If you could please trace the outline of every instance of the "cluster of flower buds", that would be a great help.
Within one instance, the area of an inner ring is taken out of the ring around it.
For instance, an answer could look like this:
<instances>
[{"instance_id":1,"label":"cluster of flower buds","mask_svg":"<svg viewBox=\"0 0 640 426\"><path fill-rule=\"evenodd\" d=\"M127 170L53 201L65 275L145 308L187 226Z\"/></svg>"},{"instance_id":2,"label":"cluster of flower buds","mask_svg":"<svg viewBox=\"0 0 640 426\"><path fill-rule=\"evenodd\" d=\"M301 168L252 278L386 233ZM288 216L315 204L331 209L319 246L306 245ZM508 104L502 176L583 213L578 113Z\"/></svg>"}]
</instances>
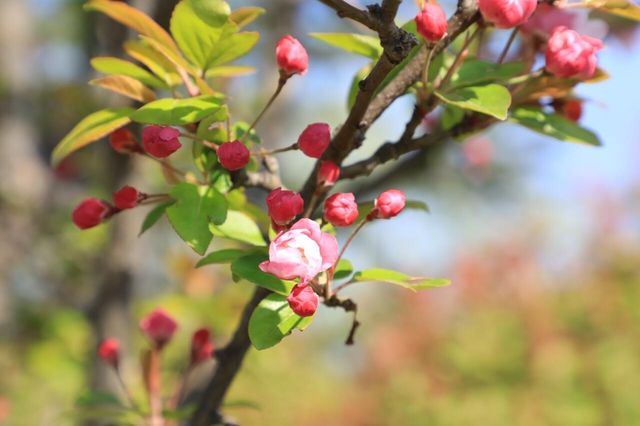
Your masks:
<instances>
[{"instance_id":1,"label":"cluster of flower buds","mask_svg":"<svg viewBox=\"0 0 640 426\"><path fill-rule=\"evenodd\" d=\"M303 317L313 315L318 307L319 299L313 288L309 284L321 273L333 269L339 256L339 249L337 241L334 236L321 230L318 222L305 218L295 221L296 217L303 212L303 200L300 194L278 188L270 193L266 200L270 216L275 229L280 232L269 244L269 259L259 264L260 270L285 280L299 280L287 299L290 307L297 314ZM359 215L358 205L353 193L335 193L325 201L323 217L327 222L340 227L349 226L355 223ZM373 210L362 220L388 219L397 215L403 210L406 204L406 197L400 190L390 189L380 194L375 200Z\"/></svg>"},{"instance_id":2,"label":"cluster of flower buds","mask_svg":"<svg viewBox=\"0 0 640 426\"><path fill-rule=\"evenodd\" d=\"M151 312L140 321L140 329L143 334L149 341L153 349L160 352L172 339L178 328L178 323L168 313L163 310L158 308ZM190 354L190 367L200 364L212 358L215 354L215 346L211 339L211 334L209 330L204 327L195 331L192 336ZM115 338L106 338L98 347L98 356L108 365L117 370L119 368L121 357L121 346L119 340Z\"/></svg>"},{"instance_id":3,"label":"cluster of flower buds","mask_svg":"<svg viewBox=\"0 0 640 426\"><path fill-rule=\"evenodd\" d=\"M133 208L138 205L148 197L148 195L139 191L135 188L131 186L125 186L112 195L113 205L104 200L91 197L85 199L78 204L74 209L72 213L72 221L80 229L88 229L96 226L102 223L109 218L123 210Z\"/></svg>"}]
</instances>

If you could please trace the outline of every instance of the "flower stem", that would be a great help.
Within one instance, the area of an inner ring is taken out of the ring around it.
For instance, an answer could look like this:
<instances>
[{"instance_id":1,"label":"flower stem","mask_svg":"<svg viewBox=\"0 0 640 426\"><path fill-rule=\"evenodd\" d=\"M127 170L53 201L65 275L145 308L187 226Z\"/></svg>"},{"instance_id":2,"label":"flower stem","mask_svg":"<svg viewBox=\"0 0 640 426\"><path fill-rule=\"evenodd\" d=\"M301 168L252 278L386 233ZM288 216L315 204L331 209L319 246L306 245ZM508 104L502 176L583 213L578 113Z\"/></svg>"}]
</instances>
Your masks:
<instances>
[{"instance_id":1,"label":"flower stem","mask_svg":"<svg viewBox=\"0 0 640 426\"><path fill-rule=\"evenodd\" d=\"M180 136L188 138L212 149L217 152L218 147L219 146L209 141L199 138L198 136L191 133L182 132L181 131Z\"/></svg>"},{"instance_id":2,"label":"flower stem","mask_svg":"<svg viewBox=\"0 0 640 426\"><path fill-rule=\"evenodd\" d=\"M287 82L289 77L282 73L281 73L279 78L277 87L275 91L268 101L266 105L254 120L249 127L241 139L241 141L244 141L259 122L278 96Z\"/></svg>"},{"instance_id":3,"label":"flower stem","mask_svg":"<svg viewBox=\"0 0 640 426\"><path fill-rule=\"evenodd\" d=\"M461 64L468 48L472 41L479 32L480 27L476 27L470 34L468 31L465 40L462 47L458 52L451 66L444 77L440 82L436 84L436 88L439 88L447 84L452 77L455 72Z\"/></svg>"},{"instance_id":4,"label":"flower stem","mask_svg":"<svg viewBox=\"0 0 640 426\"><path fill-rule=\"evenodd\" d=\"M370 221L366 216L352 231L342 248L333 266L330 270L329 278L325 287L325 298L330 298L333 294L331 290L331 283L333 279L333 273L338 265L346 250L356 236L366 223Z\"/></svg>"},{"instance_id":5,"label":"flower stem","mask_svg":"<svg viewBox=\"0 0 640 426\"><path fill-rule=\"evenodd\" d=\"M504 61L508 52L514 41L518 32L518 27L517 27L512 30L512 31L506 44L498 59L497 64L502 64Z\"/></svg>"},{"instance_id":6,"label":"flower stem","mask_svg":"<svg viewBox=\"0 0 640 426\"><path fill-rule=\"evenodd\" d=\"M265 150L261 150L255 153L253 154L257 156L262 156L262 157L290 151L299 149L299 147L298 143L294 143L294 144L281 148L275 149L269 151Z\"/></svg>"},{"instance_id":7,"label":"flower stem","mask_svg":"<svg viewBox=\"0 0 640 426\"><path fill-rule=\"evenodd\" d=\"M160 394L161 390L161 366L160 349L154 347L151 352L150 356L149 373L149 393L150 415L150 426L164 426L164 421L162 415L162 399Z\"/></svg>"},{"instance_id":8,"label":"flower stem","mask_svg":"<svg viewBox=\"0 0 640 426\"><path fill-rule=\"evenodd\" d=\"M125 395L125 397L130 405L134 410L137 410L138 408L129 390L124 381L120 371L119 368L116 368L115 371L117 379Z\"/></svg>"}]
</instances>

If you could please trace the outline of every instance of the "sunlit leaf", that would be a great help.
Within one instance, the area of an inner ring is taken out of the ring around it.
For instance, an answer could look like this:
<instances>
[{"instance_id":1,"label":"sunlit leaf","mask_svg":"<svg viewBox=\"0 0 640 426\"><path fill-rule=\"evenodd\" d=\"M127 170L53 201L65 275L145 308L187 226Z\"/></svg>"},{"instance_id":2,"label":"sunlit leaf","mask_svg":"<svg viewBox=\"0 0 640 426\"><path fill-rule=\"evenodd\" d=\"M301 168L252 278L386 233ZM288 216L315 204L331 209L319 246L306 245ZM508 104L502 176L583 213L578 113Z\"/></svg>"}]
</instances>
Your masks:
<instances>
[{"instance_id":1,"label":"sunlit leaf","mask_svg":"<svg viewBox=\"0 0 640 426\"><path fill-rule=\"evenodd\" d=\"M301 317L294 313L289 306L285 296L277 294L272 294L260 302L250 317L248 330L250 339L254 347L259 350L263 350L272 347L278 343L296 328L303 330L311 323L314 317Z\"/></svg>"},{"instance_id":2,"label":"sunlit leaf","mask_svg":"<svg viewBox=\"0 0 640 426\"><path fill-rule=\"evenodd\" d=\"M587 0L586 4L596 10L636 21L640 21L640 7L632 1L628 0Z\"/></svg>"},{"instance_id":3,"label":"sunlit leaf","mask_svg":"<svg viewBox=\"0 0 640 426\"><path fill-rule=\"evenodd\" d=\"M131 114L131 119L137 122L148 124L171 125L182 125L197 122L218 109L221 104L221 98L217 96L201 96L197 97L181 99L167 98L154 101L143 106Z\"/></svg>"},{"instance_id":4,"label":"sunlit leaf","mask_svg":"<svg viewBox=\"0 0 640 426\"><path fill-rule=\"evenodd\" d=\"M396 285L415 291L431 288L445 286L450 284L450 280L446 279L432 279L421 277L412 277L399 272L380 268L374 268L356 272L351 281L360 282L381 282Z\"/></svg>"},{"instance_id":5,"label":"sunlit leaf","mask_svg":"<svg viewBox=\"0 0 640 426\"><path fill-rule=\"evenodd\" d=\"M500 82L516 76L522 73L524 69L524 65L519 62L515 62L503 64L497 64L490 62L477 59L466 59L458 70L451 78L450 87L458 87L476 85L483 83L496 82Z\"/></svg>"},{"instance_id":6,"label":"sunlit leaf","mask_svg":"<svg viewBox=\"0 0 640 426\"><path fill-rule=\"evenodd\" d=\"M209 69L206 74L207 78L226 77L234 77L247 75L252 74L256 72L256 68L249 66L241 66L227 65L225 66L216 66Z\"/></svg>"},{"instance_id":7,"label":"sunlit leaf","mask_svg":"<svg viewBox=\"0 0 640 426\"><path fill-rule=\"evenodd\" d=\"M265 9L258 7L241 7L231 12L229 19L237 25L239 29L243 28L251 23L260 16L265 13Z\"/></svg>"},{"instance_id":8,"label":"sunlit leaf","mask_svg":"<svg viewBox=\"0 0 640 426\"><path fill-rule=\"evenodd\" d=\"M210 230L214 235L242 242L256 246L267 246L260 229L254 220L248 215L241 211L229 210L227 214L227 219L222 225L210 225Z\"/></svg>"},{"instance_id":9,"label":"sunlit leaf","mask_svg":"<svg viewBox=\"0 0 640 426\"><path fill-rule=\"evenodd\" d=\"M193 9L197 16L209 25L215 27L224 25L228 21L231 11L229 4L225 1L221 0L183 0L191 3Z\"/></svg>"},{"instance_id":10,"label":"sunlit leaf","mask_svg":"<svg viewBox=\"0 0 640 426\"><path fill-rule=\"evenodd\" d=\"M168 86L174 86L181 83L180 77L176 71L176 66L172 63L156 50L152 48L149 44L143 40L129 40L124 43L123 47L126 53L146 66Z\"/></svg>"},{"instance_id":11,"label":"sunlit leaf","mask_svg":"<svg viewBox=\"0 0 640 426\"><path fill-rule=\"evenodd\" d=\"M225 221L227 210L227 203L225 197L211 187L201 187L188 183L179 183L172 188L170 194L177 202L166 209L166 213L169 220L178 235L197 253L203 255L206 251L213 236L209 229L209 222L220 223Z\"/></svg>"},{"instance_id":12,"label":"sunlit leaf","mask_svg":"<svg viewBox=\"0 0 640 426\"><path fill-rule=\"evenodd\" d=\"M283 295L288 295L295 284L290 281L284 281L270 274L261 271L258 266L263 261L268 260L266 253L254 253L234 260L231 266L231 270L233 274L252 283Z\"/></svg>"},{"instance_id":13,"label":"sunlit leaf","mask_svg":"<svg viewBox=\"0 0 640 426\"><path fill-rule=\"evenodd\" d=\"M224 64L239 58L249 53L259 40L260 36L259 32L239 32L231 35L220 40L212 54L209 58L209 62L207 68Z\"/></svg>"},{"instance_id":14,"label":"sunlit leaf","mask_svg":"<svg viewBox=\"0 0 640 426\"><path fill-rule=\"evenodd\" d=\"M115 20L143 35L147 36L157 41L170 49L177 51L177 48L171 36L158 24L150 17L139 10L121 1L101 0L89 0L84 6L85 9L98 11L103 13Z\"/></svg>"},{"instance_id":15,"label":"sunlit leaf","mask_svg":"<svg viewBox=\"0 0 640 426\"><path fill-rule=\"evenodd\" d=\"M148 86L165 89L169 86L163 81L139 66L131 62L115 57L97 57L90 60L93 68L102 73L112 75L124 75L138 80Z\"/></svg>"},{"instance_id":16,"label":"sunlit leaf","mask_svg":"<svg viewBox=\"0 0 640 426\"><path fill-rule=\"evenodd\" d=\"M51 161L54 166L69 155L79 149L106 136L115 130L126 125L131 121L130 116L134 111L132 108L112 108L98 111L89 115L79 122L60 142L53 151Z\"/></svg>"},{"instance_id":17,"label":"sunlit leaf","mask_svg":"<svg viewBox=\"0 0 640 426\"><path fill-rule=\"evenodd\" d=\"M447 103L463 109L471 110L492 116L501 120L505 120L511 103L511 96L508 90L503 86L496 84L490 84L481 86L470 86L453 89L444 93L438 91L434 92L438 98Z\"/></svg>"},{"instance_id":18,"label":"sunlit leaf","mask_svg":"<svg viewBox=\"0 0 640 426\"><path fill-rule=\"evenodd\" d=\"M155 93L138 80L124 75L108 75L110 76L101 77L90 81L89 84L109 90L137 101L142 103L146 103L155 100Z\"/></svg>"},{"instance_id":19,"label":"sunlit leaf","mask_svg":"<svg viewBox=\"0 0 640 426\"><path fill-rule=\"evenodd\" d=\"M523 107L512 110L509 121L519 124L544 135L552 137L564 141L599 146L601 143L597 135L573 122L559 115L551 113L547 113L538 108L532 107Z\"/></svg>"},{"instance_id":20,"label":"sunlit leaf","mask_svg":"<svg viewBox=\"0 0 640 426\"><path fill-rule=\"evenodd\" d=\"M381 45L378 37L371 36L352 33L310 33L309 36L333 46L348 52L364 56L374 60L378 59L382 53L383 49Z\"/></svg>"}]
</instances>

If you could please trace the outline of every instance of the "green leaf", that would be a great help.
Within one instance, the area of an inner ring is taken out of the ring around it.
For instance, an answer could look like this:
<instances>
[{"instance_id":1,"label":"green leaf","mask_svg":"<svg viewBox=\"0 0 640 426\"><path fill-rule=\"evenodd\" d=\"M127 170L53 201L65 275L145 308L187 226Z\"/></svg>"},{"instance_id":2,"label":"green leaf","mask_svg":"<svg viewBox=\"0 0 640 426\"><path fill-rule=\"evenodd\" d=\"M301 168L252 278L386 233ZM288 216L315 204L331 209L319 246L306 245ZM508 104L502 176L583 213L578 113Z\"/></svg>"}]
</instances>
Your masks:
<instances>
[{"instance_id":1,"label":"green leaf","mask_svg":"<svg viewBox=\"0 0 640 426\"><path fill-rule=\"evenodd\" d=\"M190 2L195 13L201 19L210 26L217 27L224 25L228 21L231 11L230 6L224 0L185 0Z\"/></svg>"},{"instance_id":2,"label":"green leaf","mask_svg":"<svg viewBox=\"0 0 640 426\"><path fill-rule=\"evenodd\" d=\"M489 84L481 86L472 86L457 88L443 93L438 91L434 92L436 96L444 102L453 105L457 107L474 111L489 115L501 120L506 120L509 107L511 104L511 96L508 90L503 86L496 84Z\"/></svg>"},{"instance_id":3,"label":"green leaf","mask_svg":"<svg viewBox=\"0 0 640 426\"><path fill-rule=\"evenodd\" d=\"M454 106L450 104L446 104L444 108L441 117L441 125L443 130L449 130L461 122L464 118L465 113L463 109Z\"/></svg>"},{"instance_id":4,"label":"green leaf","mask_svg":"<svg viewBox=\"0 0 640 426\"><path fill-rule=\"evenodd\" d=\"M293 282L281 280L270 274L261 271L258 266L263 261L268 260L266 253L255 253L235 259L230 267L233 274L252 283L283 295L288 295L295 284Z\"/></svg>"},{"instance_id":5,"label":"green leaf","mask_svg":"<svg viewBox=\"0 0 640 426\"><path fill-rule=\"evenodd\" d=\"M345 259L341 259L335 269L333 277L335 279L341 279L350 276L353 271L353 266L350 261Z\"/></svg>"},{"instance_id":6,"label":"green leaf","mask_svg":"<svg viewBox=\"0 0 640 426\"><path fill-rule=\"evenodd\" d=\"M219 225L210 225L210 229L214 236L218 236L250 244L256 246L267 246L260 229L254 220L242 211L229 210L227 213L227 218L223 224Z\"/></svg>"},{"instance_id":7,"label":"green leaf","mask_svg":"<svg viewBox=\"0 0 640 426\"><path fill-rule=\"evenodd\" d=\"M372 201L358 203L358 210L359 212L357 220L356 218L356 224L362 220L370 213L374 206L374 202ZM405 208L421 210L428 212L430 211L428 206L425 202L413 200L407 200Z\"/></svg>"},{"instance_id":8,"label":"green leaf","mask_svg":"<svg viewBox=\"0 0 640 426\"><path fill-rule=\"evenodd\" d=\"M155 93L138 80L124 75L110 75L89 81L89 84L103 88L124 96L142 103L146 103L155 100Z\"/></svg>"},{"instance_id":9,"label":"green leaf","mask_svg":"<svg viewBox=\"0 0 640 426\"><path fill-rule=\"evenodd\" d=\"M187 0L179 3L175 8L171 19L170 26L171 32L181 50L190 61L198 67L198 72L205 71L208 69L211 63L211 57L217 50L218 43L238 31L238 27L234 23L227 20L218 25L214 25L202 19L198 14L193 0Z\"/></svg>"},{"instance_id":10,"label":"green leaf","mask_svg":"<svg viewBox=\"0 0 640 426\"><path fill-rule=\"evenodd\" d=\"M246 250L236 249L223 249L210 253L196 263L196 268L212 264L217 264L230 263L234 261L247 253Z\"/></svg>"},{"instance_id":11,"label":"green leaf","mask_svg":"<svg viewBox=\"0 0 640 426\"><path fill-rule=\"evenodd\" d=\"M492 82L499 82L504 81L521 74L524 70L523 64L519 62L515 62L503 64L497 64L476 59L469 59L464 62L456 73L452 76L451 80L450 87L460 87Z\"/></svg>"},{"instance_id":12,"label":"green leaf","mask_svg":"<svg viewBox=\"0 0 640 426\"><path fill-rule=\"evenodd\" d=\"M177 48L171 36L158 24L151 18L139 10L124 3L126 2L106 0L90 0L84 6L85 9L98 11L103 13L115 20L143 35L147 36L157 41L170 49L177 51Z\"/></svg>"},{"instance_id":13,"label":"green leaf","mask_svg":"<svg viewBox=\"0 0 640 426\"><path fill-rule=\"evenodd\" d=\"M130 116L134 110L131 108L111 108L98 111L89 115L79 122L59 143L52 152L52 165L56 165L70 154L81 148L106 136L115 130L126 125L131 121Z\"/></svg>"},{"instance_id":14,"label":"green leaf","mask_svg":"<svg viewBox=\"0 0 640 426\"><path fill-rule=\"evenodd\" d=\"M446 279L431 279L420 277L412 277L402 273L386 269L377 268L356 272L352 279L355 282L382 282L397 285L413 291L423 290L423 289L446 286L450 284L450 280Z\"/></svg>"},{"instance_id":15,"label":"green leaf","mask_svg":"<svg viewBox=\"0 0 640 426\"><path fill-rule=\"evenodd\" d=\"M209 222L223 223L227 213L227 203L225 197L211 187L201 187L188 183L179 183L172 188L170 194L177 202L166 209L166 213L169 220L178 235L197 253L203 255L206 251L213 236L209 229Z\"/></svg>"},{"instance_id":16,"label":"green leaf","mask_svg":"<svg viewBox=\"0 0 640 426\"><path fill-rule=\"evenodd\" d=\"M579 143L596 146L600 146L601 142L596 134L559 115L545 112L536 107L521 107L513 110L509 119L509 121L516 123L542 134L558 139L562 141Z\"/></svg>"},{"instance_id":17,"label":"green leaf","mask_svg":"<svg viewBox=\"0 0 640 426\"><path fill-rule=\"evenodd\" d=\"M260 36L259 32L243 32L239 33L233 34L220 40L212 54L209 58L207 68L224 64L246 55L256 44L259 40Z\"/></svg>"},{"instance_id":18,"label":"green leaf","mask_svg":"<svg viewBox=\"0 0 640 426\"><path fill-rule=\"evenodd\" d=\"M256 72L256 68L249 66L245 66L229 65L227 66L216 66L211 68L207 70L206 75L207 78L225 78L241 76L252 74Z\"/></svg>"},{"instance_id":19,"label":"green leaf","mask_svg":"<svg viewBox=\"0 0 640 426\"><path fill-rule=\"evenodd\" d=\"M377 60L382 53L383 49L378 38L376 37L351 33L310 33L309 36L333 46L348 52L353 53L367 57L373 60Z\"/></svg>"},{"instance_id":20,"label":"green leaf","mask_svg":"<svg viewBox=\"0 0 640 426\"><path fill-rule=\"evenodd\" d=\"M242 7L233 11L229 17L229 19L237 25L239 29L243 28L251 23L260 16L266 12L265 9L258 7Z\"/></svg>"},{"instance_id":21,"label":"green leaf","mask_svg":"<svg viewBox=\"0 0 640 426\"><path fill-rule=\"evenodd\" d=\"M124 43L123 47L126 53L146 66L168 86L172 87L181 84L182 80L176 71L175 65L156 50L151 47L145 40L129 40Z\"/></svg>"},{"instance_id":22,"label":"green leaf","mask_svg":"<svg viewBox=\"0 0 640 426\"><path fill-rule=\"evenodd\" d=\"M289 306L285 296L276 294L272 294L260 302L250 317L248 329L250 339L255 348L259 350L263 350L274 346L290 333L296 328L303 330L312 322L313 316L303 318L294 313Z\"/></svg>"},{"instance_id":23,"label":"green leaf","mask_svg":"<svg viewBox=\"0 0 640 426\"><path fill-rule=\"evenodd\" d=\"M148 124L171 125L183 125L197 122L216 111L221 105L221 97L217 96L200 96L196 97L183 99L165 98L147 104L142 107L131 114L131 119L137 122Z\"/></svg>"},{"instance_id":24,"label":"green leaf","mask_svg":"<svg viewBox=\"0 0 640 426\"><path fill-rule=\"evenodd\" d=\"M158 220L163 216L165 212L168 207L175 203L174 199L160 204L155 207L149 212L144 220L140 230L139 235L141 235L157 223Z\"/></svg>"},{"instance_id":25,"label":"green leaf","mask_svg":"<svg viewBox=\"0 0 640 426\"><path fill-rule=\"evenodd\" d=\"M102 73L110 75L124 75L138 80L148 86L165 89L169 87L166 83L146 70L131 62L115 57L97 57L92 59L91 60L91 64L94 69Z\"/></svg>"}]
</instances>

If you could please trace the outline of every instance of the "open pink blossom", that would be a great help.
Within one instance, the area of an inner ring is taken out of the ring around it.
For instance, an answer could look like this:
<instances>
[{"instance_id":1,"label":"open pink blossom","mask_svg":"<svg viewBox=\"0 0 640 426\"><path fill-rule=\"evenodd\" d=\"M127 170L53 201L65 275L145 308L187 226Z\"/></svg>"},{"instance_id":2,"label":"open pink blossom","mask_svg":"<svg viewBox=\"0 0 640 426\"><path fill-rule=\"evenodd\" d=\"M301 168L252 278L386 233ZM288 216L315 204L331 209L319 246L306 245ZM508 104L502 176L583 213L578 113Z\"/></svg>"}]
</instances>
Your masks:
<instances>
[{"instance_id":1,"label":"open pink blossom","mask_svg":"<svg viewBox=\"0 0 640 426\"><path fill-rule=\"evenodd\" d=\"M294 224L289 230L278 235L271 243L269 247L269 260L262 262L259 266L262 271L269 273L279 278L288 280L298 278L304 283L308 282L318 274L332 267L338 256L338 243L334 236L321 231L317 223L304 217Z\"/></svg>"},{"instance_id":2,"label":"open pink blossom","mask_svg":"<svg viewBox=\"0 0 640 426\"><path fill-rule=\"evenodd\" d=\"M545 55L546 64L545 66L548 71L558 77L566 78L573 77L577 77L583 79L587 79L592 77L596 71L597 61L596 53L603 48L603 44L600 40L584 35L578 33L565 27L557 27L553 32L547 44Z\"/></svg>"}]
</instances>

